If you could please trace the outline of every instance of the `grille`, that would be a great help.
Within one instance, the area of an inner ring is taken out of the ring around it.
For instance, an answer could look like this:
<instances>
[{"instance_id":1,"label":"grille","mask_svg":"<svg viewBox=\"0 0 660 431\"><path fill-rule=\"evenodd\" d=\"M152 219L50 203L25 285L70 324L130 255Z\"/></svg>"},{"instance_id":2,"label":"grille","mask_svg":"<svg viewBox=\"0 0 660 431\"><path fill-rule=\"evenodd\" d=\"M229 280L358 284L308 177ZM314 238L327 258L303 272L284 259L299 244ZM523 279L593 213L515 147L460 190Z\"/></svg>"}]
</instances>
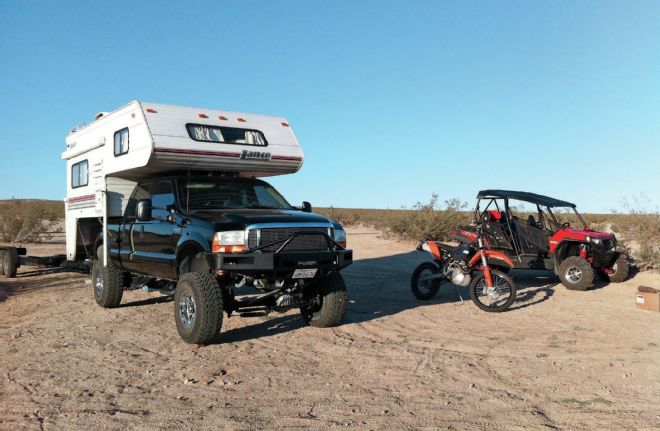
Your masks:
<instances>
[{"instance_id":1,"label":"grille","mask_svg":"<svg viewBox=\"0 0 660 431\"><path fill-rule=\"evenodd\" d=\"M301 227L297 228L280 228L260 229L260 239L258 242L258 230L250 230L248 234L248 248L250 249L275 241L285 239L298 232L322 232L328 234L328 228L322 227ZM308 235L302 234L294 238L283 251L295 252L298 251L316 251L327 250L329 246L327 240L324 235L312 234ZM264 248L263 251L267 252L271 252L275 251L283 245L283 242Z\"/></svg>"}]
</instances>

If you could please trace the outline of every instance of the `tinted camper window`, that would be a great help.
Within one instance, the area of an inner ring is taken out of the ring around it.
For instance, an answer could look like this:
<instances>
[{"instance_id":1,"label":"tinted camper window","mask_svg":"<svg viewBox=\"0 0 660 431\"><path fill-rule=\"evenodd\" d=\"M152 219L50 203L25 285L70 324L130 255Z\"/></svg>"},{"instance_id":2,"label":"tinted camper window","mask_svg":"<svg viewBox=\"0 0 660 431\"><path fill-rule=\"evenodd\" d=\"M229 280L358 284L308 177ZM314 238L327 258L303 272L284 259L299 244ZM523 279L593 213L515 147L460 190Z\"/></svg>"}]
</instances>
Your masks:
<instances>
[{"instance_id":1,"label":"tinted camper window","mask_svg":"<svg viewBox=\"0 0 660 431\"><path fill-rule=\"evenodd\" d=\"M127 153L129 149L129 135L128 128L125 128L114 133L114 155L117 156L122 155Z\"/></svg>"},{"instance_id":2,"label":"tinted camper window","mask_svg":"<svg viewBox=\"0 0 660 431\"><path fill-rule=\"evenodd\" d=\"M88 162L89 161L85 160L72 165L72 188L82 187L88 185Z\"/></svg>"},{"instance_id":3,"label":"tinted camper window","mask_svg":"<svg viewBox=\"0 0 660 431\"><path fill-rule=\"evenodd\" d=\"M188 135L195 141L210 142L259 146L266 147L268 144L262 131L229 127L211 126L196 124L187 124Z\"/></svg>"}]
</instances>

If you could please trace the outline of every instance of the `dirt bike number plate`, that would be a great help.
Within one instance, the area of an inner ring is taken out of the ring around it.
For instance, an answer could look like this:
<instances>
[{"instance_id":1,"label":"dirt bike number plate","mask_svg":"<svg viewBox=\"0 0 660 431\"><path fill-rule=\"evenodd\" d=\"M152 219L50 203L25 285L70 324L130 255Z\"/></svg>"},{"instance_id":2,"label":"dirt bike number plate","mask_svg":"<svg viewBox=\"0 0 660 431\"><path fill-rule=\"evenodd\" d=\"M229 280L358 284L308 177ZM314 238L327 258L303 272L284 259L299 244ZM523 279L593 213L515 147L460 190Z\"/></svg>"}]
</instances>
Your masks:
<instances>
[{"instance_id":1,"label":"dirt bike number plate","mask_svg":"<svg viewBox=\"0 0 660 431\"><path fill-rule=\"evenodd\" d=\"M297 269L295 270L292 278L297 279L306 279L313 278L316 274L318 270L319 269L313 268L315 269Z\"/></svg>"}]
</instances>

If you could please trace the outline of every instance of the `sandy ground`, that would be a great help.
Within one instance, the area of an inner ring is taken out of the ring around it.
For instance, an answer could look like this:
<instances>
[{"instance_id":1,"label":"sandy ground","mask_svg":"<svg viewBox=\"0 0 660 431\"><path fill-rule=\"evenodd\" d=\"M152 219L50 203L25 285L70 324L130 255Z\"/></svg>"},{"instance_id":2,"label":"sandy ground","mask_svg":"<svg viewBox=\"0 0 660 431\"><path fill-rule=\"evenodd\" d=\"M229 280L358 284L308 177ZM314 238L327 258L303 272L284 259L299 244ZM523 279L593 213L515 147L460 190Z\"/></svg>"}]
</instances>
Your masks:
<instances>
[{"instance_id":1,"label":"sandy ground","mask_svg":"<svg viewBox=\"0 0 660 431\"><path fill-rule=\"evenodd\" d=\"M51 273L23 267L15 280L0 279L0 430L31 429L330 429L347 427L361 429L656 429L660 427L660 313L635 310L634 293L639 284L660 287L660 275L642 272L624 284L600 285L586 293L565 290L550 273L515 272L521 291L512 311L500 314L485 314L468 301L461 303L453 286L445 287L437 299L425 303L415 300L409 289L409 277L417 263L425 259L425 253L414 251L413 244L383 239L377 231L361 228L348 231L356 262L344 272L351 299L344 325L330 329L305 328L296 312L259 317L226 319L219 344L196 349L182 342L176 333L171 302L158 294L135 291L126 292L121 309L107 310L96 306L87 276L73 273Z\"/></svg>"}]
</instances>

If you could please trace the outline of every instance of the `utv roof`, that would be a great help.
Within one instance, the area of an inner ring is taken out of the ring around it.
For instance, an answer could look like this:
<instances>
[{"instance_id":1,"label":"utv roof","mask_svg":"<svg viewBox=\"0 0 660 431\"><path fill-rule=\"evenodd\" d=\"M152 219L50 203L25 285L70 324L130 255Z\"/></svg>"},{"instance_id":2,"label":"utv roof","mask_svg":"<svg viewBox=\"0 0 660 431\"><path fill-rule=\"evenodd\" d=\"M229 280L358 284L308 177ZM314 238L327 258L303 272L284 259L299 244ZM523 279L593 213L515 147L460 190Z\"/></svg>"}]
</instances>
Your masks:
<instances>
[{"instance_id":1,"label":"utv roof","mask_svg":"<svg viewBox=\"0 0 660 431\"><path fill-rule=\"evenodd\" d=\"M549 197L528 192L501 190L483 190L478 192L477 199L487 198L491 198L514 199L529 202L534 204L552 207L575 207L576 205L569 202L556 199Z\"/></svg>"}]
</instances>

